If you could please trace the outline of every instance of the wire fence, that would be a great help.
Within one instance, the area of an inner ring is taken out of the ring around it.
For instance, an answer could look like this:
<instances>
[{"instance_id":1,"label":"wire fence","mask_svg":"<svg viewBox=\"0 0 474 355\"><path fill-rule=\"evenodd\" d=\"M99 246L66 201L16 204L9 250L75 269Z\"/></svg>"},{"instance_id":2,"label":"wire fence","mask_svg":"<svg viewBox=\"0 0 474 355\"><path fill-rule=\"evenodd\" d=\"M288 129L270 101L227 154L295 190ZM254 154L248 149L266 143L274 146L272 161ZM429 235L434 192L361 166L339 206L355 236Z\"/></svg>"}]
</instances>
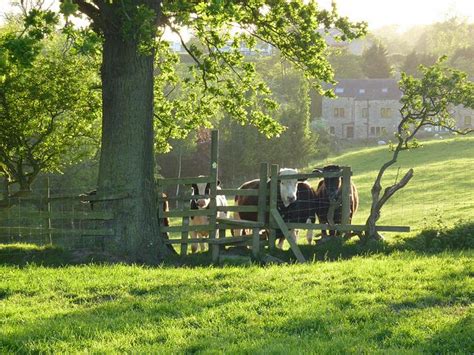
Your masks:
<instances>
[{"instance_id":1,"label":"wire fence","mask_svg":"<svg viewBox=\"0 0 474 355\"><path fill-rule=\"evenodd\" d=\"M51 189L48 187L43 189L37 189L31 194L27 196L9 198L1 201L0 206L0 243L30 243L40 245L56 245L68 249L103 249L106 238L114 234L110 221L113 220L113 213L103 209L99 210L93 208L100 200L90 188L84 188L64 189L51 194Z\"/></svg>"}]
</instances>

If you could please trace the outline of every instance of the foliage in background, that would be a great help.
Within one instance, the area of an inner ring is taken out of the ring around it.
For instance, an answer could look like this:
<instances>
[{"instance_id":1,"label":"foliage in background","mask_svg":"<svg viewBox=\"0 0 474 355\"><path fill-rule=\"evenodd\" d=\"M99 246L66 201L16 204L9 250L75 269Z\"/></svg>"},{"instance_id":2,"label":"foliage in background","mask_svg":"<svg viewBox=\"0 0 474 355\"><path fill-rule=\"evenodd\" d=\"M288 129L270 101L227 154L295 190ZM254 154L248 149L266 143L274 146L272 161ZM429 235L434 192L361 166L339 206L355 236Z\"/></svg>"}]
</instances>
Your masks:
<instances>
[{"instance_id":1,"label":"foliage in background","mask_svg":"<svg viewBox=\"0 0 474 355\"><path fill-rule=\"evenodd\" d=\"M467 72L470 76L474 76L474 23L469 23L464 19L457 17L451 17L444 21L428 25L423 25L415 26L406 31L401 31L396 25L386 26L378 30L375 34L387 47L390 54L398 56L400 58L397 63L393 63L397 67L403 66L405 60L414 63L411 65L407 65L401 70L413 75L416 73L416 64L432 65L434 62L432 58L437 58L444 55L449 56L449 65L460 70ZM413 62L413 52L416 52L418 58Z\"/></svg>"},{"instance_id":2,"label":"foliage in background","mask_svg":"<svg viewBox=\"0 0 474 355\"><path fill-rule=\"evenodd\" d=\"M334 70L336 79L338 78L349 79L361 79L365 78L365 74L362 68L362 63L363 57L358 55L352 54L346 49L342 50L336 49L337 50L332 50L330 55L329 60Z\"/></svg>"},{"instance_id":3,"label":"foliage in background","mask_svg":"<svg viewBox=\"0 0 474 355\"><path fill-rule=\"evenodd\" d=\"M0 37L1 74L0 87L0 172L7 180L8 187L14 185L19 194L30 190L32 184L40 172L60 172L64 167L96 154L100 133L100 85L98 75L98 65L89 58L64 50L64 40L58 37L54 37L51 28L55 23L53 14L33 11L25 19L23 28L6 30Z\"/></svg>"},{"instance_id":4,"label":"foliage in background","mask_svg":"<svg viewBox=\"0 0 474 355\"><path fill-rule=\"evenodd\" d=\"M404 59L403 63L401 67L401 71L407 74L412 76L419 77L421 74L419 70L419 65L430 66L436 62L437 58L434 54L417 52L414 50L408 54Z\"/></svg>"},{"instance_id":5,"label":"foliage in background","mask_svg":"<svg viewBox=\"0 0 474 355\"><path fill-rule=\"evenodd\" d=\"M391 69L387 58L388 52L385 46L380 42L374 44L363 52L361 60L362 62L362 70L368 79L388 78L391 76Z\"/></svg>"},{"instance_id":6,"label":"foliage in background","mask_svg":"<svg viewBox=\"0 0 474 355\"><path fill-rule=\"evenodd\" d=\"M419 52L431 53L439 57L445 55L452 56L458 48L472 46L474 45L474 24L469 24L464 20L457 17L451 17L445 21L436 23L428 27L416 43L416 47Z\"/></svg>"}]
</instances>

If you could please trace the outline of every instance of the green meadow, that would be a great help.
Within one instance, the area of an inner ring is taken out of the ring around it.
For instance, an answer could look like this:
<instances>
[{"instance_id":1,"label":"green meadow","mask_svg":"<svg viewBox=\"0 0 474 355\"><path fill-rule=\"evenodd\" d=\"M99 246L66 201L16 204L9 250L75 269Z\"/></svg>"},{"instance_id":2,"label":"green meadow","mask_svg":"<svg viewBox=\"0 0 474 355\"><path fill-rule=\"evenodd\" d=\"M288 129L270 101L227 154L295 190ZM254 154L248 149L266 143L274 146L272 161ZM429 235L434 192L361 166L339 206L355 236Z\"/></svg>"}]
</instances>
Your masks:
<instances>
[{"instance_id":1,"label":"green meadow","mask_svg":"<svg viewBox=\"0 0 474 355\"><path fill-rule=\"evenodd\" d=\"M385 242L362 245L354 239L344 244L337 241L318 246L308 246L303 237L300 241L302 251L311 262L306 264L260 265L254 264L210 266L207 253L187 257L192 266L178 267L172 261L157 267L98 263L74 264L72 254L55 248L18 245L0 246L0 353L191 353L260 354L317 353L459 353L472 354L474 350L474 138L454 138L423 143L422 148L402 153L400 161L385 179L388 183L396 180L410 167L415 168L415 176L406 188L396 194L384 209L380 224L412 226L411 233L387 233ZM363 224L368 213L371 184L380 165L390 156L386 146L352 152L314 164L334 163L351 166L362 204L353 222ZM292 252L285 250L278 253L279 258L290 260Z\"/></svg>"},{"instance_id":2,"label":"green meadow","mask_svg":"<svg viewBox=\"0 0 474 355\"><path fill-rule=\"evenodd\" d=\"M460 220L474 220L474 137L460 137L450 139L422 142L422 147L407 151L401 152L397 163L386 173L383 184L387 185L401 179L409 168L414 168L414 176L407 186L395 194L382 209L382 215L379 225L410 225L415 233L424 228L436 225L441 220L445 225L453 226ZM324 162L315 162L315 166L331 163L350 166L353 171L353 180L358 189L361 203L353 222L364 224L370 210L370 189L381 165L392 157L387 146L363 149L342 155L336 158L331 158Z\"/></svg>"}]
</instances>

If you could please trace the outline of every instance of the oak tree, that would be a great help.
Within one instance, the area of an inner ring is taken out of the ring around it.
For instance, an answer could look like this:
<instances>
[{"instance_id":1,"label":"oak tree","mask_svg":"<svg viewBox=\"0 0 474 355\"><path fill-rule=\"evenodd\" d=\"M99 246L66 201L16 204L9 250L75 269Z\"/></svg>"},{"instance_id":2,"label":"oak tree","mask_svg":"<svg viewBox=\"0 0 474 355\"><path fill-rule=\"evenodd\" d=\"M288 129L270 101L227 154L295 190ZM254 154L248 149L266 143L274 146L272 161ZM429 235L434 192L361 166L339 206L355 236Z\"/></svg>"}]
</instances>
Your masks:
<instances>
[{"instance_id":1,"label":"oak tree","mask_svg":"<svg viewBox=\"0 0 474 355\"><path fill-rule=\"evenodd\" d=\"M239 50L241 45L254 46L257 39L278 48L282 56L305 73L306 78L322 91L321 81L332 82L333 72L326 58L326 46L324 30L339 28L342 40L349 40L360 36L365 32L366 24L353 24L338 15L335 7L329 10L320 9L315 1L291 0L210 1L152 0L62 0L62 10L65 15L86 14L91 21L91 28L103 38L103 51L101 76L103 92L102 140L98 187L98 195L104 195L120 191L128 193L130 197L110 203L116 214L116 237L108 246L129 261L153 263L168 253L164 243L157 235L156 207L153 176L153 146L155 141L154 128L164 135L176 128L188 129L207 123L218 107L243 124L252 124L268 136L282 132L282 127L270 116L275 104L266 85L257 77L254 65L246 60ZM165 28L182 37L184 29L193 33L198 43L181 42L192 61L183 80L175 77L176 59L167 47L164 36ZM172 99L177 89L185 98ZM162 85L154 98L154 84ZM164 142L159 135L157 142ZM156 84L154 74L158 75Z\"/></svg>"}]
</instances>

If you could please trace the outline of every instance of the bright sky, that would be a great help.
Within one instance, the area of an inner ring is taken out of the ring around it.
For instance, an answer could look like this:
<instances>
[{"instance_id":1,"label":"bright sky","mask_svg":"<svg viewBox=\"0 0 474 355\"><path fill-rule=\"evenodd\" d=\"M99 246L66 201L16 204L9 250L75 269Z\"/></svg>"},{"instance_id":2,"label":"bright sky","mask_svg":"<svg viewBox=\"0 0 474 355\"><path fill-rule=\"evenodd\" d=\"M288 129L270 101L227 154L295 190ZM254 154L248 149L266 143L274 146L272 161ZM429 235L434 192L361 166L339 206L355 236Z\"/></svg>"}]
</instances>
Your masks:
<instances>
[{"instance_id":1,"label":"bright sky","mask_svg":"<svg viewBox=\"0 0 474 355\"><path fill-rule=\"evenodd\" d=\"M398 24L404 29L419 24L427 24L442 21L455 15L466 18L470 22L474 22L474 0L336 0L339 11L342 15L348 16L352 21L360 21L364 20L368 22L371 30L385 25ZM10 0L0 0L0 23L3 19L5 12L11 11ZM330 6L331 0L319 0L318 2L325 7ZM56 0L49 0L50 3Z\"/></svg>"},{"instance_id":2,"label":"bright sky","mask_svg":"<svg viewBox=\"0 0 474 355\"><path fill-rule=\"evenodd\" d=\"M398 24L404 29L415 25L426 24L443 21L452 16L459 16L467 19L468 22L474 22L474 0L335 0L340 14L348 17L353 21L367 21L370 29L379 28L386 25ZM332 0L319 0L318 2L324 6L329 6Z\"/></svg>"}]
</instances>

